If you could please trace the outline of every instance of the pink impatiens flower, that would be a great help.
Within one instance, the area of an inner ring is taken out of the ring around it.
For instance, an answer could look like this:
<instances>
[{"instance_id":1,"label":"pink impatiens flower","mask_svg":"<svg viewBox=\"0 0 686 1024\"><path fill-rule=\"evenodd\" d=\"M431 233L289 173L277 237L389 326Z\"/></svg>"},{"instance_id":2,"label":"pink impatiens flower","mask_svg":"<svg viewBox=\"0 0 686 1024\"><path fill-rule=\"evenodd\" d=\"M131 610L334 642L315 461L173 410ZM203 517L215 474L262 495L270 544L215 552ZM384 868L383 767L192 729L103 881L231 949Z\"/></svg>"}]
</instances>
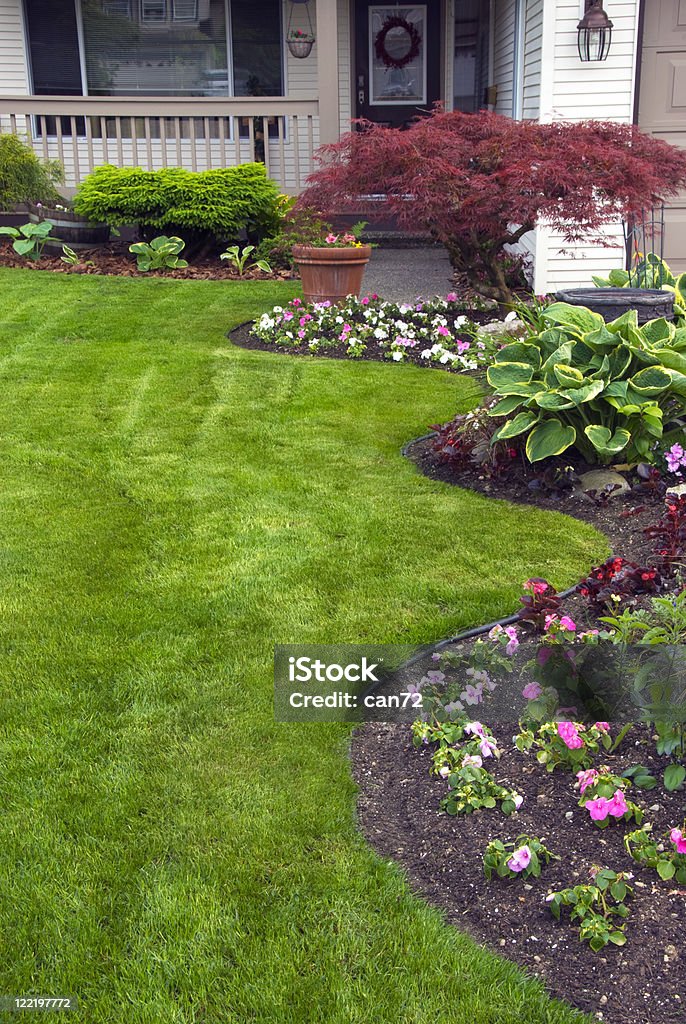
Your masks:
<instances>
[{"instance_id":1,"label":"pink impatiens flower","mask_svg":"<svg viewBox=\"0 0 686 1024\"><path fill-rule=\"evenodd\" d=\"M558 734L568 748L569 749L579 749L584 746L583 740L578 733L577 728L573 722L566 721L558 722L557 728Z\"/></svg>"},{"instance_id":2,"label":"pink impatiens flower","mask_svg":"<svg viewBox=\"0 0 686 1024\"><path fill-rule=\"evenodd\" d=\"M583 795L586 789L595 784L600 776L596 769L591 768L584 771L578 772L576 777L578 781L581 795Z\"/></svg>"},{"instance_id":3,"label":"pink impatiens flower","mask_svg":"<svg viewBox=\"0 0 686 1024\"><path fill-rule=\"evenodd\" d=\"M519 645L519 641L517 631L514 626L508 626L503 630L509 639L509 641L505 648L507 656L512 656Z\"/></svg>"},{"instance_id":4,"label":"pink impatiens flower","mask_svg":"<svg viewBox=\"0 0 686 1024\"><path fill-rule=\"evenodd\" d=\"M482 757L478 755L466 754L463 759L462 766L472 766L480 768L483 764Z\"/></svg>"},{"instance_id":5,"label":"pink impatiens flower","mask_svg":"<svg viewBox=\"0 0 686 1024\"><path fill-rule=\"evenodd\" d=\"M686 837L681 829L675 828L670 831L670 838L676 847L677 852L681 854L686 854Z\"/></svg>"},{"instance_id":6,"label":"pink impatiens flower","mask_svg":"<svg viewBox=\"0 0 686 1024\"><path fill-rule=\"evenodd\" d=\"M607 722L594 722L594 728L599 731L605 733L609 732L610 728L610 724Z\"/></svg>"},{"instance_id":7,"label":"pink impatiens flower","mask_svg":"<svg viewBox=\"0 0 686 1024\"><path fill-rule=\"evenodd\" d=\"M570 632L576 632L576 625L572 619L568 616L563 616L559 621L559 627Z\"/></svg>"},{"instance_id":8,"label":"pink impatiens flower","mask_svg":"<svg viewBox=\"0 0 686 1024\"><path fill-rule=\"evenodd\" d=\"M604 821L607 817L609 813L610 802L605 797L601 797L594 800L588 801L585 805L588 810L593 821Z\"/></svg>"},{"instance_id":9,"label":"pink impatiens flower","mask_svg":"<svg viewBox=\"0 0 686 1024\"><path fill-rule=\"evenodd\" d=\"M484 739L485 735L483 724L477 721L467 723L464 727L464 732L469 735L474 735Z\"/></svg>"},{"instance_id":10,"label":"pink impatiens flower","mask_svg":"<svg viewBox=\"0 0 686 1024\"><path fill-rule=\"evenodd\" d=\"M543 690L541 686L536 682L531 682L524 687L522 691L522 696L527 700L535 700L542 694Z\"/></svg>"},{"instance_id":11,"label":"pink impatiens flower","mask_svg":"<svg viewBox=\"0 0 686 1024\"><path fill-rule=\"evenodd\" d=\"M628 812L629 808L628 808L624 794L621 789L617 789L608 803L608 812L611 816L619 818Z\"/></svg>"},{"instance_id":12,"label":"pink impatiens flower","mask_svg":"<svg viewBox=\"0 0 686 1024\"><path fill-rule=\"evenodd\" d=\"M506 864L512 872L518 873L526 869L529 865L531 861L531 852L528 846L526 845L516 850Z\"/></svg>"},{"instance_id":13,"label":"pink impatiens flower","mask_svg":"<svg viewBox=\"0 0 686 1024\"><path fill-rule=\"evenodd\" d=\"M485 736L481 738L479 745L480 750L483 757L491 757L497 749L497 745L494 739Z\"/></svg>"}]
</instances>

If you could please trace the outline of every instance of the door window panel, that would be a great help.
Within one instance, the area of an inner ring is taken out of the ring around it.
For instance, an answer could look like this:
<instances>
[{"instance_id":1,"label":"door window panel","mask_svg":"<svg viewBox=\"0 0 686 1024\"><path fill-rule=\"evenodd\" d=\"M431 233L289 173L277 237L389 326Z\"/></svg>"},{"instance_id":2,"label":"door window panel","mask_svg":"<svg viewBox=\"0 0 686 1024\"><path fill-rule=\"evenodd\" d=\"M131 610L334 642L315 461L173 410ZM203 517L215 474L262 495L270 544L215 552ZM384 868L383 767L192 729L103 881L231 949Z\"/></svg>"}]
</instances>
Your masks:
<instances>
[{"instance_id":1,"label":"door window panel","mask_svg":"<svg viewBox=\"0 0 686 1024\"><path fill-rule=\"evenodd\" d=\"M425 5L399 6L369 5L369 68L370 90L369 101L371 105L402 105L426 103L426 38L427 10Z\"/></svg>"}]
</instances>

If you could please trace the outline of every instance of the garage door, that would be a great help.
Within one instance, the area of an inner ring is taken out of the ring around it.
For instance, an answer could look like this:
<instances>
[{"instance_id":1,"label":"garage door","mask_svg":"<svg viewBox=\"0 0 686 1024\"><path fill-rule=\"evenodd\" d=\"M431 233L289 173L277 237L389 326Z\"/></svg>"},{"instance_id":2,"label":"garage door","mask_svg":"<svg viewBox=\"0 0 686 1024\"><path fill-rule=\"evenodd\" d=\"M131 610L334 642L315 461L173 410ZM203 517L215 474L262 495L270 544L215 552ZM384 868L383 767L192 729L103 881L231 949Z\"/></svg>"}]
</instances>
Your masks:
<instances>
[{"instance_id":1,"label":"garage door","mask_svg":"<svg viewBox=\"0 0 686 1024\"><path fill-rule=\"evenodd\" d=\"M645 17L639 101L639 125L645 131L686 150L686 0L644 0ZM669 203L666 219L665 242L665 258L674 271L686 272L686 194Z\"/></svg>"}]
</instances>

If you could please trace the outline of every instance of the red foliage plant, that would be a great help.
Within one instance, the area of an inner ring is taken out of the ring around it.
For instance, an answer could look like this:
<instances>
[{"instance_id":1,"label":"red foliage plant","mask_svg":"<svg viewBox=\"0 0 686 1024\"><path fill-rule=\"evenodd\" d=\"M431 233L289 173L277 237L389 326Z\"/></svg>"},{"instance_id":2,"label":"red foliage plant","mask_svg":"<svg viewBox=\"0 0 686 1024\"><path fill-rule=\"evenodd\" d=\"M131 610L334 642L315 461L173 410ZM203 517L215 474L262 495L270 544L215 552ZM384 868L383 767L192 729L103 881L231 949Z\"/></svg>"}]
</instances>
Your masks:
<instances>
[{"instance_id":1,"label":"red foliage plant","mask_svg":"<svg viewBox=\"0 0 686 1024\"><path fill-rule=\"evenodd\" d=\"M686 182L686 153L631 126L612 122L548 123L517 121L489 112L445 112L438 106L430 115L417 118L406 129L393 128L362 121L338 142L319 149L319 167L310 177L297 205L331 214L353 209L364 214L384 207L395 216L400 226L411 231L427 230L447 248L452 263L481 294L506 304L513 299L503 268L504 246L515 244L540 222L561 233L566 242L582 241L601 244L603 227L635 214L676 193Z\"/></svg>"}]
</instances>

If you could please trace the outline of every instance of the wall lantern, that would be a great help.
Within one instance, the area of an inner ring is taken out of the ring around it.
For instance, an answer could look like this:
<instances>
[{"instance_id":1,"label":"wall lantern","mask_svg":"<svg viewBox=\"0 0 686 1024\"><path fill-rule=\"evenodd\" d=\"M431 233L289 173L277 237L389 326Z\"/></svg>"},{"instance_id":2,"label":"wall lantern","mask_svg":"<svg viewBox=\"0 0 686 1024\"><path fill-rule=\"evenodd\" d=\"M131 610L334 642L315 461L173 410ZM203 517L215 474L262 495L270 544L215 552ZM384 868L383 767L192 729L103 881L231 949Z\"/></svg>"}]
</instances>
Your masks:
<instances>
[{"instance_id":1,"label":"wall lantern","mask_svg":"<svg viewBox=\"0 0 686 1024\"><path fill-rule=\"evenodd\" d=\"M578 37L578 47L579 57L582 62L603 61L607 58L610 49L613 24L602 7L600 0L587 1L587 9L582 19L577 25Z\"/></svg>"},{"instance_id":2,"label":"wall lantern","mask_svg":"<svg viewBox=\"0 0 686 1024\"><path fill-rule=\"evenodd\" d=\"M315 36L309 10L309 0L289 0L289 14L287 36L286 40L290 53L295 57L300 59L308 57L315 41ZM307 16L308 30L292 27L293 12L303 4Z\"/></svg>"}]
</instances>

